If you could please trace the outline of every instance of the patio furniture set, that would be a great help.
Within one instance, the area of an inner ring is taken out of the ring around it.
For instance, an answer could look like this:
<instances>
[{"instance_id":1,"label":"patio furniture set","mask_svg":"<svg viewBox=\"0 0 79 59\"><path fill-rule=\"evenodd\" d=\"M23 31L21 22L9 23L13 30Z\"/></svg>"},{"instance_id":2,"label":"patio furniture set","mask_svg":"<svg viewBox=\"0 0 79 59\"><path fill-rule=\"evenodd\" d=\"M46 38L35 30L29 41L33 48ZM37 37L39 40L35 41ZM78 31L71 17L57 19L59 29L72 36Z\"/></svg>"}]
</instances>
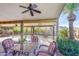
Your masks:
<instances>
[{"instance_id":1,"label":"patio furniture set","mask_svg":"<svg viewBox=\"0 0 79 59\"><path fill-rule=\"evenodd\" d=\"M5 53L5 56L9 56L7 55L11 54L11 56L30 56L34 55L32 56L54 56L55 53L57 48L56 47L56 42L55 41L51 42L50 42L49 46L45 45L40 45L39 40L37 36L33 36L32 34L31 38L31 42L29 42L23 43L23 50L20 50L21 44L19 43L16 44L13 40L9 38L4 40L3 39L2 45L4 49ZM32 54L32 55L31 55L31 54Z\"/></svg>"}]
</instances>

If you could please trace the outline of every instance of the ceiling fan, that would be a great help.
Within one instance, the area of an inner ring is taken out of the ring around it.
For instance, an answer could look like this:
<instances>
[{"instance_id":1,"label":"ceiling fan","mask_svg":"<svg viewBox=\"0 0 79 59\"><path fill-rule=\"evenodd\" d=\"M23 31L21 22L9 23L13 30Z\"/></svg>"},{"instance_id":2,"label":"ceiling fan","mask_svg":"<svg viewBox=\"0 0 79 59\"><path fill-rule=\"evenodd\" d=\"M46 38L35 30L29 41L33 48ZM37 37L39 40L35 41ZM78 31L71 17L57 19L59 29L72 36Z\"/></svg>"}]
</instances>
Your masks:
<instances>
[{"instance_id":1,"label":"ceiling fan","mask_svg":"<svg viewBox=\"0 0 79 59\"><path fill-rule=\"evenodd\" d=\"M34 9L38 7L37 6L36 4L32 4L30 3L28 7L20 5L19 7L21 7L27 9L21 13L23 14L29 11L30 11L31 16L34 16L34 12L41 14L41 11Z\"/></svg>"}]
</instances>

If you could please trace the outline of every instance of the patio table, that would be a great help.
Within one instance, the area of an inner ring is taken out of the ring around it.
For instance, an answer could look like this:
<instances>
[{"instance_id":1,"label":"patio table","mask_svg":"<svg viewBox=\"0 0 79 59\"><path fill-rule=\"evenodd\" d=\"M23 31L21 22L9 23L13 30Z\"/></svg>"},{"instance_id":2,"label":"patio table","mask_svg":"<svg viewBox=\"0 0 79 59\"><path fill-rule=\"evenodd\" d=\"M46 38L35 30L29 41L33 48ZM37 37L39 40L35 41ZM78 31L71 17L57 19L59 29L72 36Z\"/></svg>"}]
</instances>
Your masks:
<instances>
[{"instance_id":1,"label":"patio table","mask_svg":"<svg viewBox=\"0 0 79 59\"><path fill-rule=\"evenodd\" d=\"M24 43L23 46L23 50L24 51L20 50L20 44L14 44L14 46L15 47L11 48L14 52L14 56L17 52L19 56L20 55L30 55L28 54L34 51L34 50L37 46L37 42L32 42L28 43Z\"/></svg>"}]
</instances>

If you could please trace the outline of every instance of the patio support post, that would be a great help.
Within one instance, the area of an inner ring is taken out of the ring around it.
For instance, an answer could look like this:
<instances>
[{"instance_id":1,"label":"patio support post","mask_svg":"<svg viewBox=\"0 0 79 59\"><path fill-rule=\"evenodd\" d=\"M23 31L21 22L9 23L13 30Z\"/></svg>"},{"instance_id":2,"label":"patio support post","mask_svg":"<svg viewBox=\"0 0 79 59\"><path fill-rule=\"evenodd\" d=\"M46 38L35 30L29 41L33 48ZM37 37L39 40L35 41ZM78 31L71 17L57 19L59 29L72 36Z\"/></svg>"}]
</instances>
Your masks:
<instances>
[{"instance_id":1,"label":"patio support post","mask_svg":"<svg viewBox=\"0 0 79 59\"><path fill-rule=\"evenodd\" d=\"M57 20L56 25L56 40L57 38L59 33L58 29L59 31L59 20Z\"/></svg>"},{"instance_id":2,"label":"patio support post","mask_svg":"<svg viewBox=\"0 0 79 59\"><path fill-rule=\"evenodd\" d=\"M23 21L21 21L21 37L20 44L21 42L20 50L23 51Z\"/></svg>"},{"instance_id":3,"label":"patio support post","mask_svg":"<svg viewBox=\"0 0 79 59\"><path fill-rule=\"evenodd\" d=\"M32 26L31 29L31 34L34 34L34 26Z\"/></svg>"},{"instance_id":4,"label":"patio support post","mask_svg":"<svg viewBox=\"0 0 79 59\"><path fill-rule=\"evenodd\" d=\"M55 27L53 25L53 41L55 39L54 36L55 32L54 34L55 31L54 30Z\"/></svg>"},{"instance_id":5,"label":"patio support post","mask_svg":"<svg viewBox=\"0 0 79 59\"><path fill-rule=\"evenodd\" d=\"M34 25L32 29L33 29L33 35L34 33Z\"/></svg>"},{"instance_id":6,"label":"patio support post","mask_svg":"<svg viewBox=\"0 0 79 59\"><path fill-rule=\"evenodd\" d=\"M32 34L32 25L31 27L31 36Z\"/></svg>"}]
</instances>

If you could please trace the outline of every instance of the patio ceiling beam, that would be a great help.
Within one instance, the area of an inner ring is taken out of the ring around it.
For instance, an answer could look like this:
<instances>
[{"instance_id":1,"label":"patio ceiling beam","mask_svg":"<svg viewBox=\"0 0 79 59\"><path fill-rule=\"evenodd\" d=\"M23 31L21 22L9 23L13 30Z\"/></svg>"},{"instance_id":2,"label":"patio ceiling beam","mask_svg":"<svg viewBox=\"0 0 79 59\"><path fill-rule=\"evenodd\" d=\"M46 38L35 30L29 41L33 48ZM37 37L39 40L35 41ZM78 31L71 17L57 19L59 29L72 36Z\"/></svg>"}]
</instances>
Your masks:
<instances>
[{"instance_id":1,"label":"patio ceiling beam","mask_svg":"<svg viewBox=\"0 0 79 59\"><path fill-rule=\"evenodd\" d=\"M41 19L31 20L22 20L10 21L0 21L0 24L8 24L21 23L23 21L23 23L49 23L56 22L58 18L54 18L50 19Z\"/></svg>"}]
</instances>

